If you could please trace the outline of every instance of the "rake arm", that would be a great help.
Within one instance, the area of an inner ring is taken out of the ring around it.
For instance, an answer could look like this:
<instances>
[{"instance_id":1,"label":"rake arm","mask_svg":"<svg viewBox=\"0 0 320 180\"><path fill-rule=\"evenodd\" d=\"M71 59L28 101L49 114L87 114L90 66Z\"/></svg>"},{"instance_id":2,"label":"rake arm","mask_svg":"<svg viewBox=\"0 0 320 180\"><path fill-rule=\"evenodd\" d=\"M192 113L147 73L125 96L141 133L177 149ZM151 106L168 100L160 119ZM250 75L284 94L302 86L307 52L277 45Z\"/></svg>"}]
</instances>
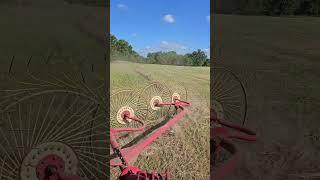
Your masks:
<instances>
[{"instance_id":1,"label":"rake arm","mask_svg":"<svg viewBox=\"0 0 320 180\"><path fill-rule=\"evenodd\" d=\"M236 169L238 162L240 158L240 154L236 146L233 144L232 139L244 140L245 141L250 141L252 142L257 140L256 133L253 131L247 128L245 128L236 124L228 122L224 120L217 118L217 115L214 111L212 114L211 121L219 125L219 127L217 127L211 128L210 133L211 139L215 143L214 148L214 154L216 154L223 149L224 149L231 153L232 157L228 160L220 167L215 171L211 173L211 180L219 180L223 179ZM240 133L230 133L226 128L226 127L237 131Z\"/></svg>"}]
</instances>

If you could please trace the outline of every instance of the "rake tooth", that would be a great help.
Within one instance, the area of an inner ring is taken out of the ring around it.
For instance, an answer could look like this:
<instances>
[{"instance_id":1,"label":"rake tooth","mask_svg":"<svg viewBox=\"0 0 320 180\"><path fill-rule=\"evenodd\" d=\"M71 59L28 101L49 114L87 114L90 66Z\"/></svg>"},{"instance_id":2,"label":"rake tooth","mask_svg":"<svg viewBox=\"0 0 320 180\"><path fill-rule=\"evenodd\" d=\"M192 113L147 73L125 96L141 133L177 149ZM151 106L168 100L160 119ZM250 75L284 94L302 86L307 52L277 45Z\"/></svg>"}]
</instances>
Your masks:
<instances>
[{"instance_id":1,"label":"rake tooth","mask_svg":"<svg viewBox=\"0 0 320 180\"><path fill-rule=\"evenodd\" d=\"M15 56L12 56L12 57L9 69L8 74L10 75L12 68Z\"/></svg>"},{"instance_id":2,"label":"rake tooth","mask_svg":"<svg viewBox=\"0 0 320 180\"><path fill-rule=\"evenodd\" d=\"M31 58L29 58L27 63L27 67L29 67L30 64L32 59L32 56L29 57Z\"/></svg>"},{"instance_id":3,"label":"rake tooth","mask_svg":"<svg viewBox=\"0 0 320 180\"><path fill-rule=\"evenodd\" d=\"M85 77L83 73L81 72L80 71L83 83L85 83Z\"/></svg>"}]
</instances>

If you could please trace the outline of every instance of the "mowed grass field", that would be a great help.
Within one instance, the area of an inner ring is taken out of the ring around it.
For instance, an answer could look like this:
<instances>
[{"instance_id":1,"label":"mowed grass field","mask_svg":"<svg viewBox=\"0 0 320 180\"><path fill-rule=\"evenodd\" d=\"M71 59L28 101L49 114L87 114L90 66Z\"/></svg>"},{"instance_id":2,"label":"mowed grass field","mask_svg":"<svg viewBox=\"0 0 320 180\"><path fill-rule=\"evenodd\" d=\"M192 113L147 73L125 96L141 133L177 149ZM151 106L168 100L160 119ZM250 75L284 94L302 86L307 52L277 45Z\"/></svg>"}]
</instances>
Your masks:
<instances>
[{"instance_id":1,"label":"mowed grass field","mask_svg":"<svg viewBox=\"0 0 320 180\"><path fill-rule=\"evenodd\" d=\"M81 61L85 60L95 62L103 58L105 50L105 45L100 42L105 40L104 26L105 20L104 8L65 4L63 0L57 1L32 1L32 5L28 6L18 7L12 4L0 4L0 48L0 58L4 61L10 61L13 55L15 58L15 62L21 62L26 63L32 55L31 65L34 63L45 62L50 55L56 61Z\"/></svg>"},{"instance_id":2,"label":"mowed grass field","mask_svg":"<svg viewBox=\"0 0 320 180\"><path fill-rule=\"evenodd\" d=\"M182 87L183 83L188 93L188 101L192 102L192 107L188 109L188 115L168 133L162 136L149 148L138 157L135 165L146 171L151 172L155 170L159 172L169 171L172 179L209 179L209 128L209 112L210 88L209 84L210 74L210 67L196 67L174 66L162 65L140 64L121 61L111 62L111 94L123 89L135 89L144 87L153 81L157 81L165 83L168 87L173 89ZM115 170L111 170L113 178L116 179L119 172Z\"/></svg>"},{"instance_id":3,"label":"mowed grass field","mask_svg":"<svg viewBox=\"0 0 320 180\"><path fill-rule=\"evenodd\" d=\"M246 86L248 97L248 116L246 125L258 131L258 141L254 143L240 143L243 154L241 166L231 179L243 180L252 179L260 179L264 180L275 179L301 179L293 174L297 174L308 177L305 173L320 172L319 164L320 136L320 93L320 35L320 18L306 17L271 17L224 15L217 15L214 19L216 26L216 52L214 56L217 64L227 66L240 75Z\"/></svg>"}]
</instances>

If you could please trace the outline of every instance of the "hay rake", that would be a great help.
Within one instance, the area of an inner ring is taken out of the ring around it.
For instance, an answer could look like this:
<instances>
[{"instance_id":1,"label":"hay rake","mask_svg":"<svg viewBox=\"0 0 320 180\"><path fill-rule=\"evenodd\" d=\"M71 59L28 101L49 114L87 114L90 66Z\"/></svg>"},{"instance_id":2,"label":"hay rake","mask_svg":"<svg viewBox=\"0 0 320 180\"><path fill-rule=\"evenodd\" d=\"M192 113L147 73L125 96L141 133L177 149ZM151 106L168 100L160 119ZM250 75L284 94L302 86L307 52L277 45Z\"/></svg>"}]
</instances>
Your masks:
<instances>
[{"instance_id":1,"label":"hay rake","mask_svg":"<svg viewBox=\"0 0 320 180\"><path fill-rule=\"evenodd\" d=\"M210 179L215 180L219 180L223 179L229 175L235 170L239 160L240 154L236 146L233 144L232 139L235 139L249 141L256 141L256 133L249 129L243 127L246 119L247 105L246 94L244 86L236 74L226 68L220 67L212 67L213 77L211 81L211 96L212 94L211 103L211 111L210 116L211 128L210 132L211 142L211 174ZM220 157L219 156L223 155L223 149L232 154L232 156L229 160L221 162ZM226 128L230 128L241 133L232 133Z\"/></svg>"},{"instance_id":2,"label":"hay rake","mask_svg":"<svg viewBox=\"0 0 320 180\"><path fill-rule=\"evenodd\" d=\"M58 70L50 71L54 69L53 65L48 69L44 67L36 72L27 71L10 78L8 82L0 84L0 167L0 179L11 180L69 180L92 179L108 179L108 159L107 146L108 142L107 129L108 125L105 119L106 111L105 82L98 78L95 73L83 73L75 71L63 73L63 65L57 66ZM62 72L54 75L49 73L53 72ZM84 76L86 79L85 83L83 80Z\"/></svg>"},{"instance_id":3,"label":"hay rake","mask_svg":"<svg viewBox=\"0 0 320 180\"><path fill-rule=\"evenodd\" d=\"M110 167L120 167L121 173L118 179L170 179L169 174L153 173L145 172L136 167L131 165L134 161L144 149L151 145L154 141L177 123L182 120L186 113L185 107L191 106L190 102L186 102L187 98L185 92L174 92L163 83L153 82L141 90L135 91L126 90L116 93L111 96L111 102L115 102L115 106L111 106L111 120L123 125L127 124L128 126L124 128L110 128L110 142L114 154L114 158L110 160ZM143 132L147 129L151 129L154 124L159 122L159 120L165 122L162 126L155 128L147 137L143 137L139 142L129 147L122 148L117 139L118 139L120 133L129 132Z\"/></svg>"}]
</instances>

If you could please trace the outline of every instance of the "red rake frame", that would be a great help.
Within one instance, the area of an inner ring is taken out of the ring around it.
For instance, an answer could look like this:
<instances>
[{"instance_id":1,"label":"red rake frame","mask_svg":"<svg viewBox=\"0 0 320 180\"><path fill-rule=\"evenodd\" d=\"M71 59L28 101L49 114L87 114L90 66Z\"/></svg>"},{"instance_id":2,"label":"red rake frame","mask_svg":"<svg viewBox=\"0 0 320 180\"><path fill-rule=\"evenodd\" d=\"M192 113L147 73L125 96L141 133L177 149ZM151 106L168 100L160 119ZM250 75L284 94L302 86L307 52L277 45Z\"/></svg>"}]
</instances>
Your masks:
<instances>
[{"instance_id":1,"label":"red rake frame","mask_svg":"<svg viewBox=\"0 0 320 180\"><path fill-rule=\"evenodd\" d=\"M215 77L212 84L213 89L212 94L213 98L222 97L229 97L228 94L223 94L226 92L231 92L236 93L238 97L240 97L238 93L242 93L242 102L241 106L237 105L239 107L243 107L241 111L242 111L241 116L236 116L236 118L240 119L242 124L241 126L236 123L231 122L230 120L236 120L231 116L227 116L228 121L226 120L224 114L222 117L218 115L219 109L214 109L211 107L210 122L213 126L210 130L211 154L213 161L211 164L211 171L210 180L221 180L225 178L234 172L238 165L241 156L239 151L236 145L231 140L235 139L253 142L257 140L256 133L253 131L244 127L245 122L246 118L247 108L247 98L245 89L239 77L232 71L226 68L222 67L214 67L213 70ZM222 150L226 150L233 155L219 167L215 167L215 157L219 155ZM234 89L228 89L229 84L232 87L238 87ZM233 133L228 130L231 129L239 132ZM218 100L224 101L224 99L222 98ZM221 88L216 91L217 87ZM240 104L240 101L236 101ZM219 90L222 92L218 92ZM214 99L212 102L214 103Z\"/></svg>"},{"instance_id":2,"label":"red rake frame","mask_svg":"<svg viewBox=\"0 0 320 180\"><path fill-rule=\"evenodd\" d=\"M122 149L116 140L118 133L123 132L131 132L144 131L145 127L144 123L136 117L130 115L130 112L126 111L122 113L122 118L126 120L132 120L137 122L141 124L141 127L137 128L110 128L110 142L111 146L118 157L110 160L110 167L119 167L122 172L120 178L132 173L134 179L147 178L156 179L155 175L159 180L160 173L156 175L154 173L150 174L142 172L139 168L130 165L129 161L136 158L143 150L152 144L155 140L166 132L170 128L183 119L186 114L185 107L190 107L191 103L177 99L171 103L156 103L155 106L159 107L170 106L174 106L176 110L176 115L165 124L159 128L148 137L143 140L137 144L127 148ZM167 173L165 178L170 179Z\"/></svg>"},{"instance_id":3,"label":"red rake frame","mask_svg":"<svg viewBox=\"0 0 320 180\"><path fill-rule=\"evenodd\" d=\"M256 133L251 130L227 121L217 118L216 112L212 109L210 120L218 126L211 128L210 132L210 136L214 143L213 148L213 154L216 155L223 149L229 151L233 156L228 160L220 167L215 172L211 171L210 180L221 180L229 175L237 168L238 162L240 158L240 154L238 148L233 144L232 139L244 140L245 141L250 141L252 142L257 140ZM230 133L226 128L230 128L241 133Z\"/></svg>"}]
</instances>

